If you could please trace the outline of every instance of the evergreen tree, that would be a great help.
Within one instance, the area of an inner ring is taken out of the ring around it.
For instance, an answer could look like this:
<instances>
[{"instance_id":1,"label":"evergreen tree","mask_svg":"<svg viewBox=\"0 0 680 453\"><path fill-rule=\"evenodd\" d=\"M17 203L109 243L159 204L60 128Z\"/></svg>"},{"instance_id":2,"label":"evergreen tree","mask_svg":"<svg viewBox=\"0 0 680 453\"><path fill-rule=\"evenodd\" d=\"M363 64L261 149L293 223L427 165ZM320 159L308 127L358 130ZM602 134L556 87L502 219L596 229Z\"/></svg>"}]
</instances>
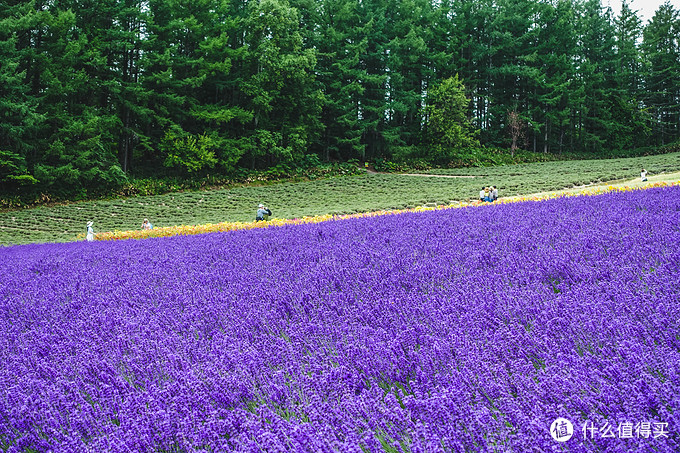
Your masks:
<instances>
[{"instance_id":1,"label":"evergreen tree","mask_svg":"<svg viewBox=\"0 0 680 453\"><path fill-rule=\"evenodd\" d=\"M27 34L29 30L26 26L31 23L30 17L36 14L29 3L21 3L11 6L4 2L0 6L0 65L0 114L3 118L0 122L0 187L8 191L38 183L29 170L29 161L35 150L35 142L32 140L44 119L38 111L38 99L32 96L27 81L25 64L22 71L22 56L18 36Z\"/></svg>"},{"instance_id":2,"label":"evergreen tree","mask_svg":"<svg viewBox=\"0 0 680 453\"><path fill-rule=\"evenodd\" d=\"M467 115L469 100L465 95L465 87L457 75L443 81L429 90L427 100L427 133L429 148L429 158L434 162L447 164L454 162L470 151L479 147L479 143L475 137L476 133L473 129Z\"/></svg>"},{"instance_id":3,"label":"evergreen tree","mask_svg":"<svg viewBox=\"0 0 680 453\"><path fill-rule=\"evenodd\" d=\"M243 91L249 98L248 110L253 111L252 132L252 144L248 157L252 165L270 165L282 162L293 162L302 158L310 145L318 139L322 127L319 118L323 98L315 80L316 55L314 49L304 49L302 35L299 29L300 19L299 13L284 0L263 0L249 4L249 13L245 23L246 37L245 41L248 48L249 77L242 81Z\"/></svg>"},{"instance_id":4,"label":"evergreen tree","mask_svg":"<svg viewBox=\"0 0 680 453\"><path fill-rule=\"evenodd\" d=\"M524 0L498 0L498 12L492 16L489 33L491 41L489 75L490 76L488 117L489 121L489 130L484 133L485 143L500 146L507 146L507 137L505 133L506 116L509 109L521 118L528 118L531 108L535 103L536 86L543 75L540 68L536 66L537 32L532 22L537 12L537 3Z\"/></svg>"},{"instance_id":5,"label":"evergreen tree","mask_svg":"<svg viewBox=\"0 0 680 453\"><path fill-rule=\"evenodd\" d=\"M198 0L191 2L158 1L150 1L149 46L148 56L144 59L141 83L150 94L149 107L153 112L146 126L151 142L157 144L156 156L167 166L182 172L192 173L209 170L217 165L221 171L231 171L248 148L247 138L239 136L241 126L252 119L252 113L238 104L234 90L234 83L231 71L233 60L241 58L244 52L243 43L234 42L233 36L237 34L238 23L228 2L221 0Z\"/></svg>"},{"instance_id":6,"label":"evergreen tree","mask_svg":"<svg viewBox=\"0 0 680 453\"><path fill-rule=\"evenodd\" d=\"M476 130L483 145L510 147L526 144L531 150L551 152L586 151L597 155L676 140L680 135L680 13L667 2L644 28L627 1L617 18L597 0L194 0L32 0L0 3L0 188L32 186L39 190L79 194L125 181L125 173L147 174L164 165L179 174L230 172L239 167L264 168L279 164L304 165L310 152L326 160L427 158L439 162L453 162L478 144ZM508 122L526 129L526 140L512 142ZM441 99L449 99L460 116L453 115ZM470 110L455 106L469 96Z\"/></svg>"},{"instance_id":7,"label":"evergreen tree","mask_svg":"<svg viewBox=\"0 0 680 453\"><path fill-rule=\"evenodd\" d=\"M573 63L576 52L576 36L574 28L575 18L574 10L569 0L560 0L554 5L550 3L541 4L537 16L536 50L534 80L534 99L531 115L531 121L536 135L540 128L540 135L535 138L542 143L542 152L563 152L567 142L565 135L571 132L569 128L572 108L571 93L575 83L575 67Z\"/></svg>"},{"instance_id":8,"label":"evergreen tree","mask_svg":"<svg viewBox=\"0 0 680 453\"><path fill-rule=\"evenodd\" d=\"M608 147L608 130L615 126L610 108L611 91L615 84L613 79L618 62L615 52L615 30L611 17L611 9L603 10L599 0L588 0L585 4L577 25L579 38L578 65L577 76L580 80L582 91L577 99L575 125L579 148L592 153L601 153Z\"/></svg>"},{"instance_id":9,"label":"evergreen tree","mask_svg":"<svg viewBox=\"0 0 680 453\"><path fill-rule=\"evenodd\" d=\"M417 155L419 142L421 135L421 117L427 88L432 76L432 53L429 43L433 43L431 29L435 15L428 0L407 0L392 3L389 8L392 13L393 22L390 26L391 35L387 47L389 51L386 61L387 66L386 117L385 131L386 145L391 155L401 158Z\"/></svg>"},{"instance_id":10,"label":"evergreen tree","mask_svg":"<svg viewBox=\"0 0 680 453\"><path fill-rule=\"evenodd\" d=\"M355 0L322 0L319 5L315 23L319 24L310 35L310 45L317 50L317 81L323 91L324 101L320 119L323 124L323 133L314 147L327 160L334 158L343 160L353 158L365 158L365 144L360 142L365 130L360 114L361 101L365 89L361 81L366 80L365 73L360 66L360 57L366 52L368 40L359 10L359 3Z\"/></svg>"},{"instance_id":11,"label":"evergreen tree","mask_svg":"<svg viewBox=\"0 0 680 453\"><path fill-rule=\"evenodd\" d=\"M92 80L89 74L98 73L104 60L99 47L91 44L92 40L86 33L72 9L55 8L43 14L45 30L35 60L40 62L41 110L46 119L40 144L41 158L35 169L36 177L49 187L58 188L68 187L80 193L114 186L126 179L117 160L118 137L115 132L121 127L120 119L107 97L105 105L101 104L100 90L103 85L98 79Z\"/></svg>"},{"instance_id":12,"label":"evergreen tree","mask_svg":"<svg viewBox=\"0 0 680 453\"><path fill-rule=\"evenodd\" d=\"M612 119L607 132L607 141L611 149L631 149L645 144L649 134L649 123L647 115L641 105L642 73L641 56L638 47L638 42L642 34L641 21L635 12L625 0L622 5L621 13L615 20L616 36L615 47L618 64L614 77L615 85L609 92L609 108L612 113Z\"/></svg>"},{"instance_id":13,"label":"evergreen tree","mask_svg":"<svg viewBox=\"0 0 680 453\"><path fill-rule=\"evenodd\" d=\"M652 19L644 29L642 48L646 65L644 102L648 107L653 117L654 125L652 140L655 144L662 145L678 139L680 134L680 13L667 2L658 9Z\"/></svg>"},{"instance_id":14,"label":"evergreen tree","mask_svg":"<svg viewBox=\"0 0 680 453\"><path fill-rule=\"evenodd\" d=\"M481 141L485 143L488 139L487 134L491 131L492 118L490 110L491 86L490 82L492 65L491 25L495 11L495 5L493 0L464 0L452 2L450 16L450 29L455 45L452 50L454 55L458 55L457 62L454 68L448 68L448 72L459 73L461 79L465 81L471 97L471 114L475 127L481 130Z\"/></svg>"},{"instance_id":15,"label":"evergreen tree","mask_svg":"<svg viewBox=\"0 0 680 453\"><path fill-rule=\"evenodd\" d=\"M359 109L359 117L362 124L362 142L365 146L366 158L371 159L389 157L385 132L387 104L387 89L388 79L387 66L388 50L387 46L390 16L387 0L371 0L360 2L360 13L366 20L362 33L366 36L366 47L364 52L360 55L359 64L363 78L361 82L363 93L360 100Z\"/></svg>"}]
</instances>

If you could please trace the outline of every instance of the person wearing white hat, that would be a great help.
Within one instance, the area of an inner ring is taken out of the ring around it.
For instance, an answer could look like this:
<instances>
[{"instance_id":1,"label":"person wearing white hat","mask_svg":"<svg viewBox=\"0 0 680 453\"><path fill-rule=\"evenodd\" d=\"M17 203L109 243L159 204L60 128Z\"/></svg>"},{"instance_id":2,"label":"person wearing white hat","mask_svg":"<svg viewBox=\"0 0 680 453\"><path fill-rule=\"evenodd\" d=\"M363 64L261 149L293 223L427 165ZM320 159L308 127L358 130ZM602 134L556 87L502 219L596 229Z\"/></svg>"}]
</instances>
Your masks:
<instances>
[{"instance_id":1,"label":"person wearing white hat","mask_svg":"<svg viewBox=\"0 0 680 453\"><path fill-rule=\"evenodd\" d=\"M272 214L271 210L267 208L264 204L260 204L259 203L255 221L266 221Z\"/></svg>"},{"instance_id":2,"label":"person wearing white hat","mask_svg":"<svg viewBox=\"0 0 680 453\"><path fill-rule=\"evenodd\" d=\"M94 234L93 225L93 221L88 221L86 231L87 231L86 238L87 241L94 241Z\"/></svg>"}]
</instances>

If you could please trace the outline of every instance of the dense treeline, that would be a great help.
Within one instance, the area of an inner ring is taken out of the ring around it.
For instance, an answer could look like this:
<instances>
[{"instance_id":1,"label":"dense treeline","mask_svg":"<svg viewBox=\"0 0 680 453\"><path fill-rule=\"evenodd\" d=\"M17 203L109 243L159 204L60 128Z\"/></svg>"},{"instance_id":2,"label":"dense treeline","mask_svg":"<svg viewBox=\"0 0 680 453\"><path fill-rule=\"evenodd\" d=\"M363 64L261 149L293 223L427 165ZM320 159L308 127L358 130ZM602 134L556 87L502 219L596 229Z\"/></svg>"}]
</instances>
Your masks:
<instances>
[{"instance_id":1,"label":"dense treeline","mask_svg":"<svg viewBox=\"0 0 680 453\"><path fill-rule=\"evenodd\" d=\"M130 174L163 168L183 174L228 173L240 168L265 168L281 164L358 159L424 160L442 164L461 162L488 146L550 153L585 152L596 156L623 149L666 144L680 138L680 14L669 1L645 25L626 3L617 18L597 0L250 0L35 0L0 2L0 188L23 187L78 190L119 185Z\"/></svg>"}]
</instances>

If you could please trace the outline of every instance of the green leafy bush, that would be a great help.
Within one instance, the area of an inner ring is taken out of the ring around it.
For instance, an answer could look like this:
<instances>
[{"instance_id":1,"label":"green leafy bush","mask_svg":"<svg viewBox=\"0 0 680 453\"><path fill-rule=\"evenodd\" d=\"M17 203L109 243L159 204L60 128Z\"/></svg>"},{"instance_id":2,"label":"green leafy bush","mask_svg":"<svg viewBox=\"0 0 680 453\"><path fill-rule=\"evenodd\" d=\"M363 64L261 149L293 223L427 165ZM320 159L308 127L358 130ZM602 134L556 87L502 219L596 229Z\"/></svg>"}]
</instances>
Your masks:
<instances>
[{"instance_id":1,"label":"green leafy bush","mask_svg":"<svg viewBox=\"0 0 680 453\"><path fill-rule=\"evenodd\" d=\"M203 170L213 168L217 164L218 160L215 153L215 144L212 138L204 134L196 136L190 135L179 135L168 131L161 142L160 147L166 155L164 163L166 167L178 169L189 174L194 174Z\"/></svg>"},{"instance_id":2,"label":"green leafy bush","mask_svg":"<svg viewBox=\"0 0 680 453\"><path fill-rule=\"evenodd\" d=\"M28 174L24 158L18 154L8 151L0 150L0 187L9 190L17 188L31 186L37 184L38 180L32 175Z\"/></svg>"}]
</instances>

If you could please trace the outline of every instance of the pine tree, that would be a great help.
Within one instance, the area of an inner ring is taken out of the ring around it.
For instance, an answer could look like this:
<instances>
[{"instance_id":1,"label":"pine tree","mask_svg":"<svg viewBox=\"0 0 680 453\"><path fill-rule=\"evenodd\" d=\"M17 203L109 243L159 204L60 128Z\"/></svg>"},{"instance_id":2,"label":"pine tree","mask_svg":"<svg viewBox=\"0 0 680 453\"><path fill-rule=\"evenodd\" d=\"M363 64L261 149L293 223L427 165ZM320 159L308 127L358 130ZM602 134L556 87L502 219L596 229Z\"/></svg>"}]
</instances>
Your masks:
<instances>
[{"instance_id":1,"label":"pine tree","mask_svg":"<svg viewBox=\"0 0 680 453\"><path fill-rule=\"evenodd\" d=\"M222 171L231 171L249 148L246 137L241 134L243 125L252 120L252 113L242 106L238 93L239 82L232 73L233 62L243 58L244 44L233 39L238 33L238 20L233 14L233 6L222 0L199 0L191 2L152 1L150 5L149 44L148 56L143 59L142 84L150 94L149 107L153 112L146 125L151 142L159 144L153 154L164 164L179 171L192 173L209 170L217 166Z\"/></svg>"},{"instance_id":2,"label":"pine tree","mask_svg":"<svg viewBox=\"0 0 680 453\"><path fill-rule=\"evenodd\" d=\"M610 108L611 91L614 86L613 78L618 62L615 52L615 32L610 9L603 10L599 0L589 0L585 4L577 25L579 38L578 65L577 77L581 80L582 92L578 99L576 123L577 142L580 150L595 153L601 153L608 147L609 129L615 126Z\"/></svg>"},{"instance_id":3,"label":"pine tree","mask_svg":"<svg viewBox=\"0 0 680 453\"><path fill-rule=\"evenodd\" d=\"M0 122L0 188L8 191L38 183L29 168L33 164L32 157L35 151L36 144L33 139L44 119L38 111L38 99L31 95L27 80L26 65L22 61L23 50L20 46L18 36L27 35L27 27L35 13L29 4L18 4L12 7L5 3L0 5L0 67L0 114L3 118Z\"/></svg>"},{"instance_id":4,"label":"pine tree","mask_svg":"<svg viewBox=\"0 0 680 453\"><path fill-rule=\"evenodd\" d=\"M359 11L359 3L355 0L322 0L319 5L315 19L318 25L310 35L310 43L317 51L317 81L323 91L323 107L321 113L323 132L314 148L328 161L331 157L342 160L365 157L365 144L361 143L365 123L361 120L360 111L364 88L362 81L366 79L365 74L360 65L360 58L366 51L368 41Z\"/></svg>"},{"instance_id":5,"label":"pine tree","mask_svg":"<svg viewBox=\"0 0 680 453\"><path fill-rule=\"evenodd\" d=\"M251 99L247 108L253 112L252 146L248 157L252 165L269 165L301 159L310 145L317 140L321 130L319 115L322 104L322 94L315 82L316 55L314 49L304 49L302 35L299 29L300 17L297 9L293 8L284 0L265 0L250 4L249 14L245 22L246 38L245 42L249 49L248 66L250 76L242 81L244 93Z\"/></svg>"},{"instance_id":6,"label":"pine tree","mask_svg":"<svg viewBox=\"0 0 680 453\"><path fill-rule=\"evenodd\" d=\"M674 8L667 2L658 9L651 20L644 29L642 48L646 65L644 78L645 82L645 94L643 98L653 116L654 126L652 137L653 142L658 145L663 145L679 138L680 134L680 38L680 12Z\"/></svg>"},{"instance_id":7,"label":"pine tree","mask_svg":"<svg viewBox=\"0 0 680 453\"><path fill-rule=\"evenodd\" d=\"M433 162L447 164L454 162L472 149L479 148L479 143L475 136L476 134L467 116L469 100L465 95L465 87L457 75L443 81L429 90L426 110L427 114L427 133L429 148L429 157Z\"/></svg>"},{"instance_id":8,"label":"pine tree","mask_svg":"<svg viewBox=\"0 0 680 453\"><path fill-rule=\"evenodd\" d=\"M616 36L615 47L618 64L614 77L615 85L610 92L610 101L609 108L612 113L612 122L608 128L608 142L611 149L630 149L644 145L647 141L649 133L649 124L647 113L641 107L642 73L641 55L637 45L642 33L641 21L635 12L625 0L622 5L621 13L615 20Z\"/></svg>"}]
</instances>

